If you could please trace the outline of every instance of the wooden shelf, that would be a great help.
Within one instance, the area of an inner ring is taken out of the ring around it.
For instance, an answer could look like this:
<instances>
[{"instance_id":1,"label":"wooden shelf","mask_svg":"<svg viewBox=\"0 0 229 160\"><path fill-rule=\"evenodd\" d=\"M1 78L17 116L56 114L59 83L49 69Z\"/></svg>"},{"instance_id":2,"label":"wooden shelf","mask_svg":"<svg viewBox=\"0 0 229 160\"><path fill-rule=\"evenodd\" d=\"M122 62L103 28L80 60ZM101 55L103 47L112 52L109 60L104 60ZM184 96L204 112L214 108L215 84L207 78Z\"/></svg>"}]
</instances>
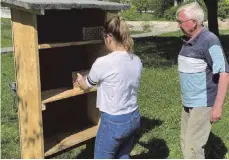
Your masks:
<instances>
[{"instance_id":1,"label":"wooden shelf","mask_svg":"<svg viewBox=\"0 0 229 160\"><path fill-rule=\"evenodd\" d=\"M78 95L79 95L95 91L97 90L97 87L93 87L92 89L88 90L85 91L78 88L70 89L65 88L55 89L44 91L43 90L41 94L42 100L42 104L43 104L59 100L71 97Z\"/></svg>"},{"instance_id":2,"label":"wooden shelf","mask_svg":"<svg viewBox=\"0 0 229 160\"><path fill-rule=\"evenodd\" d=\"M38 46L40 50L41 49L55 48L60 47L75 46L79 45L94 44L101 43L104 41L100 40L90 40L88 41L81 41L73 42L59 43L43 44L41 44Z\"/></svg>"},{"instance_id":3,"label":"wooden shelf","mask_svg":"<svg viewBox=\"0 0 229 160\"><path fill-rule=\"evenodd\" d=\"M45 156L49 156L53 154L68 148L73 146L90 139L96 136L98 128L98 125L95 126L87 128L84 130L74 134L64 133L59 134L55 134L55 136L46 139L46 146L50 148L45 152ZM55 144L53 143L58 142Z\"/></svg>"}]
</instances>

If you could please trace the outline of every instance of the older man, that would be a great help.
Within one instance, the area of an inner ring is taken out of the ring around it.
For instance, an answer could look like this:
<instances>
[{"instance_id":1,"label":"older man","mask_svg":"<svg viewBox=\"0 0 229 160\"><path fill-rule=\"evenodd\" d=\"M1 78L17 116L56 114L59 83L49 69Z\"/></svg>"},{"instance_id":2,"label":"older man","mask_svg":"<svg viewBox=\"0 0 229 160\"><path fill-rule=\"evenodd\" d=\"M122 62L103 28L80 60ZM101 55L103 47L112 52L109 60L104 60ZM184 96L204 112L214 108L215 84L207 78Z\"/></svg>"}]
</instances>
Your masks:
<instances>
[{"instance_id":1,"label":"older man","mask_svg":"<svg viewBox=\"0 0 229 160\"><path fill-rule=\"evenodd\" d=\"M181 121L181 146L184 158L205 158L204 152L204 148L208 139L211 129L211 124L219 120L222 114L223 106L227 91L229 80L229 67L220 42L217 36L203 28L204 12L198 3L190 3L178 9L177 14L177 21L180 28L183 32L185 36L184 43L178 57L178 65L183 107Z\"/></svg>"}]
</instances>

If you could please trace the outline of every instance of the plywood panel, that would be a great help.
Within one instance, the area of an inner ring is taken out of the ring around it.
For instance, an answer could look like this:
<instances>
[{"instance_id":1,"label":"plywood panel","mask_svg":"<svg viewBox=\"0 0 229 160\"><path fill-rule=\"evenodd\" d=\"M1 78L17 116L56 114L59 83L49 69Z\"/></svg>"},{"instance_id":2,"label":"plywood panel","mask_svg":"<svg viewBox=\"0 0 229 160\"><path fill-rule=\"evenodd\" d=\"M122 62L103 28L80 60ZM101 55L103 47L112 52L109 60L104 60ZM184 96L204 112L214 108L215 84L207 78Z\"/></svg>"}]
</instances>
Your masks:
<instances>
[{"instance_id":1,"label":"plywood panel","mask_svg":"<svg viewBox=\"0 0 229 160\"><path fill-rule=\"evenodd\" d=\"M70 42L79 41L83 40L83 33L82 31L83 27L92 27L103 26L104 20L105 11L97 9L85 9L79 10L73 9L71 10L48 10L45 12L45 16L38 16L38 30L39 44L45 43Z\"/></svg>"},{"instance_id":2,"label":"plywood panel","mask_svg":"<svg viewBox=\"0 0 229 160\"><path fill-rule=\"evenodd\" d=\"M42 123L41 112L41 101L40 78L39 66L38 45L36 19L36 15L28 12L13 9L11 10L12 18L12 25L14 48L15 65L17 88L17 94L19 98L19 120L20 130L21 152L21 158L44 158L43 135Z\"/></svg>"},{"instance_id":3,"label":"plywood panel","mask_svg":"<svg viewBox=\"0 0 229 160\"><path fill-rule=\"evenodd\" d=\"M91 40L87 41L80 41L74 42L58 43L51 43L41 44L39 45L39 49L46 49L50 48L65 47L69 46L84 45L91 44L102 43L102 40Z\"/></svg>"},{"instance_id":4,"label":"plywood panel","mask_svg":"<svg viewBox=\"0 0 229 160\"><path fill-rule=\"evenodd\" d=\"M73 97L61 100L46 104L46 110L42 112L44 125L44 136L47 137L63 132L69 131L73 131L77 129L82 128L87 125L91 123L88 119L86 115L87 114L86 101L86 97L85 95L81 95L79 96Z\"/></svg>"},{"instance_id":5,"label":"plywood panel","mask_svg":"<svg viewBox=\"0 0 229 160\"><path fill-rule=\"evenodd\" d=\"M77 88L71 89L61 88L63 89L56 89L44 91L42 93L42 102L43 104L52 102L64 99L71 97L80 95L90 93L88 92L93 92L97 90L97 89L98 88L94 87L89 90L85 90L85 91L81 89Z\"/></svg>"},{"instance_id":6,"label":"plywood panel","mask_svg":"<svg viewBox=\"0 0 229 160\"><path fill-rule=\"evenodd\" d=\"M89 133L82 134L81 136L72 136L78 139L71 139L72 135L83 132L86 129L95 126L87 117L87 110L86 106L87 102L86 95L81 95L79 96L73 97L58 101L46 104L46 110L42 112L43 116L44 127L45 149L45 153L49 152L46 156L54 153L55 152L60 151L85 140L96 135L96 132L89 134L93 136L84 136L85 134L88 135Z\"/></svg>"},{"instance_id":7,"label":"plywood panel","mask_svg":"<svg viewBox=\"0 0 229 160\"><path fill-rule=\"evenodd\" d=\"M95 92L93 93L88 93L87 96L87 116L90 121L94 124L98 124L99 122L100 116L100 112L98 108L96 106L96 94Z\"/></svg>"},{"instance_id":8,"label":"plywood panel","mask_svg":"<svg viewBox=\"0 0 229 160\"><path fill-rule=\"evenodd\" d=\"M72 71L77 71L82 70L89 69L90 66L87 63L87 53L85 53L85 49L83 48L86 46L72 46L70 47L56 48L39 50L40 63L41 73L40 71L41 83L41 87L42 91L53 89L62 88L72 88Z\"/></svg>"},{"instance_id":9,"label":"plywood panel","mask_svg":"<svg viewBox=\"0 0 229 160\"><path fill-rule=\"evenodd\" d=\"M75 133L70 135L67 133L63 133L59 135L55 135L46 141L48 142L52 143L51 144L56 141L58 141L57 143L45 152L45 156L49 156L53 154L63 150L71 147L80 143L88 140L95 137L97 133L98 127L99 126L92 126L94 127L87 128ZM64 135L67 134L68 136ZM47 145L49 145L48 143Z\"/></svg>"}]
</instances>

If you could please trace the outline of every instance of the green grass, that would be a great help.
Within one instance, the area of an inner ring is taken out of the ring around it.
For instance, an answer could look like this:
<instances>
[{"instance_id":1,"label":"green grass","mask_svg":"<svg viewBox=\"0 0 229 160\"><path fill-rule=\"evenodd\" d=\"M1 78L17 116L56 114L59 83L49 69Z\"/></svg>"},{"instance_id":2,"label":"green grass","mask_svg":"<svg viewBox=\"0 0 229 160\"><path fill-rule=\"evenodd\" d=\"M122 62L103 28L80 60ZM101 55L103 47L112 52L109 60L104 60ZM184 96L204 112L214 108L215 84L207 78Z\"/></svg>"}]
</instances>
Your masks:
<instances>
[{"instance_id":1,"label":"green grass","mask_svg":"<svg viewBox=\"0 0 229 160\"><path fill-rule=\"evenodd\" d=\"M134 14L134 15L131 19L127 19L125 20L132 21L169 21L164 18L159 18L155 17L152 13L145 13L139 14L141 13L138 13Z\"/></svg>"},{"instance_id":2,"label":"green grass","mask_svg":"<svg viewBox=\"0 0 229 160\"><path fill-rule=\"evenodd\" d=\"M178 30L178 31L166 33L161 34L160 36L163 37L179 37L183 35L182 31L180 30Z\"/></svg>"},{"instance_id":3,"label":"green grass","mask_svg":"<svg viewBox=\"0 0 229 160\"><path fill-rule=\"evenodd\" d=\"M131 35L139 34L144 33L148 33L144 31L130 31Z\"/></svg>"},{"instance_id":4,"label":"green grass","mask_svg":"<svg viewBox=\"0 0 229 160\"><path fill-rule=\"evenodd\" d=\"M10 19L6 18L1 18L1 47L12 47L12 38L11 27L11 23Z\"/></svg>"},{"instance_id":5,"label":"green grass","mask_svg":"<svg viewBox=\"0 0 229 160\"><path fill-rule=\"evenodd\" d=\"M229 30L220 30L220 35L229 35Z\"/></svg>"},{"instance_id":6,"label":"green grass","mask_svg":"<svg viewBox=\"0 0 229 160\"><path fill-rule=\"evenodd\" d=\"M168 33L167 36L161 36L141 39L135 41L135 53L140 56L144 66L142 75L141 84L138 96L138 101L142 118L142 128L131 154L135 158L143 158L147 159L158 158L182 158L179 140L180 126L180 116L182 105L181 106L180 92L177 69L177 55L181 47L180 32ZM2 70L1 77L2 84L1 91L1 128L2 126L1 135L1 158L9 159L10 158L20 158L20 148L18 128L17 110L14 104L14 93L8 88L8 81L4 74L6 74L11 81L14 81L13 54L1 54L2 61L1 70ZM229 97L228 95L224 107L224 114L222 120L213 125L212 132L207 145L207 157L212 158L229 158L229 129L228 125L229 121ZM85 149L85 145L64 153L54 158L88 158L89 152ZM229 50L228 46L229 36L225 35L220 37L226 53L229 56Z\"/></svg>"}]
</instances>

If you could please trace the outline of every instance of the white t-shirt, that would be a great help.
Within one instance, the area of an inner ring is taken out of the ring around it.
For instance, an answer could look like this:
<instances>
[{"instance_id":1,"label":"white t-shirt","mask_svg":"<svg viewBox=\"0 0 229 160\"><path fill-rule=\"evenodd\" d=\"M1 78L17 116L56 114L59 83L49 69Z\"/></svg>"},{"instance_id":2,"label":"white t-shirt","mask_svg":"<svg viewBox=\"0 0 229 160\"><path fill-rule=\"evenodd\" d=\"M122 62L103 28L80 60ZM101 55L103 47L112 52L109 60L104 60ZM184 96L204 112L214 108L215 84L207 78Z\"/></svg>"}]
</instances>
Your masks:
<instances>
[{"instance_id":1,"label":"white t-shirt","mask_svg":"<svg viewBox=\"0 0 229 160\"><path fill-rule=\"evenodd\" d=\"M134 55L135 54L130 54L125 51L116 51L104 56L96 59L90 71L86 81L88 86L91 87L96 84L98 85L97 94L97 107L100 111L105 112L112 115L119 115L126 114L132 112L138 108L137 99L137 91L139 86L141 75L142 69L142 65L141 61L138 56Z\"/></svg>"}]
</instances>

